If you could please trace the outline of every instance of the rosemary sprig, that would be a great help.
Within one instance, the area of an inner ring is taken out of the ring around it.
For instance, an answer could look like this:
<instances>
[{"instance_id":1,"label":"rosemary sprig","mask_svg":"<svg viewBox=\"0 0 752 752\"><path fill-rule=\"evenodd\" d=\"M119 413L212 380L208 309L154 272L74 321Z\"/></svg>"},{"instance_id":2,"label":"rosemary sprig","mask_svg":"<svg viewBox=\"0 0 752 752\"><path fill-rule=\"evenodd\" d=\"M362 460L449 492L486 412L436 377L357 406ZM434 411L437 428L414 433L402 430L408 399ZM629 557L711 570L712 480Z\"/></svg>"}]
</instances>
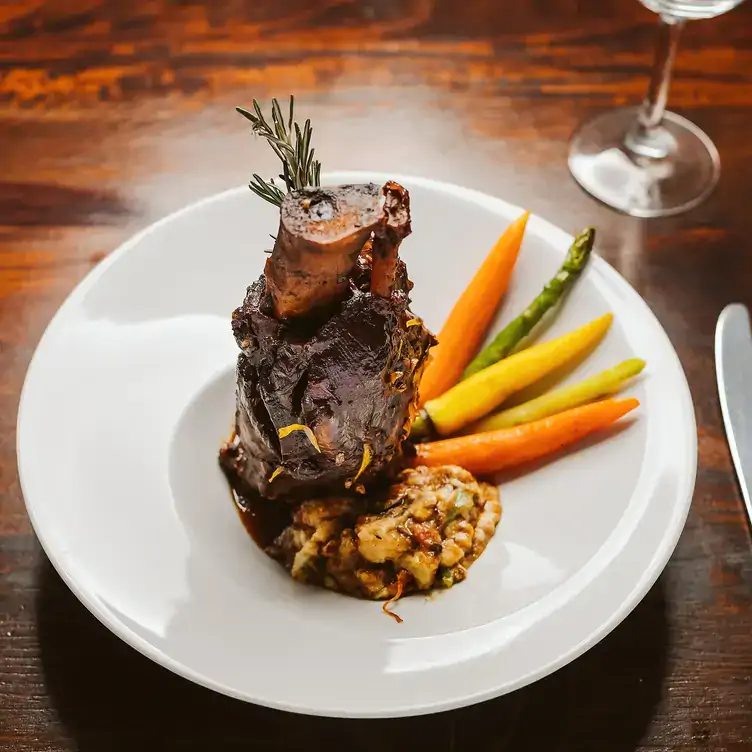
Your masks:
<instances>
[{"instance_id":1,"label":"rosemary sprig","mask_svg":"<svg viewBox=\"0 0 752 752\"><path fill-rule=\"evenodd\" d=\"M251 122L253 133L265 138L282 163L282 173L278 176L284 183L287 191L297 190L310 186L319 186L321 166L319 161L314 159L315 150L311 146L312 128L310 119L306 120L302 130L294 120L294 98L291 94L289 104L289 113L286 123L277 99L272 99L272 124L266 120L257 101L253 99L253 112L241 107L236 107L237 111ZM264 181L259 175L254 173L248 187L263 199L280 207L286 193L272 180Z\"/></svg>"}]
</instances>

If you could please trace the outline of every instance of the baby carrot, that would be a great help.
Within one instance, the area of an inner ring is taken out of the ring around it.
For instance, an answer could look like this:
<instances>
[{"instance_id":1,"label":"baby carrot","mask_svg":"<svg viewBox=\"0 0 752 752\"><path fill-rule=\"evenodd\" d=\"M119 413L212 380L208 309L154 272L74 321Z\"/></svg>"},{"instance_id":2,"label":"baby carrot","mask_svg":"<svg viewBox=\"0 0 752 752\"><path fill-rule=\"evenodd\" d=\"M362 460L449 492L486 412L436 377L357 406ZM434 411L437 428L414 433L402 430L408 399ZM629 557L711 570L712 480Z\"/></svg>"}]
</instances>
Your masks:
<instances>
[{"instance_id":1,"label":"baby carrot","mask_svg":"<svg viewBox=\"0 0 752 752\"><path fill-rule=\"evenodd\" d=\"M575 330L551 341L535 345L512 355L462 381L436 399L426 402L424 410L431 421L416 421L412 426L414 439L425 423L430 424L440 436L447 436L490 413L512 394L532 384L586 351L600 340L609 328L614 316L609 313Z\"/></svg>"},{"instance_id":2,"label":"baby carrot","mask_svg":"<svg viewBox=\"0 0 752 752\"><path fill-rule=\"evenodd\" d=\"M616 392L630 379L639 374L645 366L645 361L634 358L625 361L616 366L569 386L565 386L518 405L491 415L468 427L466 433L478 433L506 428L532 422L605 397Z\"/></svg>"},{"instance_id":3,"label":"baby carrot","mask_svg":"<svg viewBox=\"0 0 752 752\"><path fill-rule=\"evenodd\" d=\"M519 253L529 215L527 211L505 230L453 307L438 335L438 344L432 348L429 362L420 382L420 397L421 403L437 397L458 382L464 369L475 355L483 339L508 284Z\"/></svg>"},{"instance_id":4,"label":"baby carrot","mask_svg":"<svg viewBox=\"0 0 752 752\"><path fill-rule=\"evenodd\" d=\"M638 399L609 399L579 407L525 425L416 445L416 455L412 464L429 466L458 465L474 474L487 475L537 459L553 453L616 421L639 405Z\"/></svg>"}]
</instances>

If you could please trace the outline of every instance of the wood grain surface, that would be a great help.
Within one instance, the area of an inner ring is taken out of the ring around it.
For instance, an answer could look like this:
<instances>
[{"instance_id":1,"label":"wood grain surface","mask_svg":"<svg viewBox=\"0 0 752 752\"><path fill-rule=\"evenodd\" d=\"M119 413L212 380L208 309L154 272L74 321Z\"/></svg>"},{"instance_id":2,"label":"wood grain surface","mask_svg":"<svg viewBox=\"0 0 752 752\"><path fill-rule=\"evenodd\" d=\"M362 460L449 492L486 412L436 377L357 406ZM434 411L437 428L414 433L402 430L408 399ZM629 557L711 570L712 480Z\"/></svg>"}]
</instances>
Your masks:
<instances>
[{"instance_id":1,"label":"wood grain surface","mask_svg":"<svg viewBox=\"0 0 752 752\"><path fill-rule=\"evenodd\" d=\"M286 0L1 0L0 5L0 750L10 750L365 750L628 752L635 750L752 751L752 548L719 416L712 357L714 323L722 307L732 299L752 304L752 4L686 28L670 98L671 107L703 127L719 147L723 165L720 186L705 204L683 217L646 222L616 215L582 194L566 171L567 138L580 121L606 108L639 101L646 86L656 18L634 0L527 0ZM310 719L243 705L188 683L139 656L100 625L64 586L40 551L25 512L15 465L15 420L23 376L45 326L74 284L129 235L187 202L273 170L269 153L253 143L234 105L291 92L315 125L317 150L326 169L374 168L453 181L509 198L572 232L589 223L598 227L600 251L642 294L666 329L682 360L695 401L700 437L699 473L691 517L672 562L646 599L619 628L583 657L536 685L482 705L428 718L364 722Z\"/></svg>"}]
</instances>

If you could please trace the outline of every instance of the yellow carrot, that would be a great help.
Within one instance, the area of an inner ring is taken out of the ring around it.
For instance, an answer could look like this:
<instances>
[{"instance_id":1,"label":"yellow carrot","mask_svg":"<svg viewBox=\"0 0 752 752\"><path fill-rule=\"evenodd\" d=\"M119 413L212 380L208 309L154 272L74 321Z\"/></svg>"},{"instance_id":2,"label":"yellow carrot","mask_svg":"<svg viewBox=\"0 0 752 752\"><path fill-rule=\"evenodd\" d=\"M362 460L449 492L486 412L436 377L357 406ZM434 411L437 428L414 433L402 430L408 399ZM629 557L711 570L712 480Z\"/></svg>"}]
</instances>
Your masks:
<instances>
[{"instance_id":1,"label":"yellow carrot","mask_svg":"<svg viewBox=\"0 0 752 752\"><path fill-rule=\"evenodd\" d=\"M529 215L527 211L505 230L453 307L438 335L438 344L431 349L430 359L420 382L420 404L439 396L459 381L464 369L476 354L506 289L519 253Z\"/></svg>"},{"instance_id":2,"label":"yellow carrot","mask_svg":"<svg viewBox=\"0 0 752 752\"><path fill-rule=\"evenodd\" d=\"M530 385L585 352L602 338L612 322L613 315L609 313L557 339L523 350L465 379L436 399L426 402L424 410L436 432L442 436L447 436L490 413L512 394Z\"/></svg>"},{"instance_id":3,"label":"yellow carrot","mask_svg":"<svg viewBox=\"0 0 752 752\"><path fill-rule=\"evenodd\" d=\"M627 381L640 373L645 365L645 361L636 358L625 361L616 366L570 386L566 386L542 395L537 398L489 416L467 428L467 433L479 433L512 427L541 419L605 397L619 390Z\"/></svg>"},{"instance_id":4,"label":"yellow carrot","mask_svg":"<svg viewBox=\"0 0 752 752\"><path fill-rule=\"evenodd\" d=\"M636 399L609 399L579 407L524 425L417 445L413 465L439 466L444 465L459 465L474 474L487 475L549 455L614 422L640 404Z\"/></svg>"}]
</instances>

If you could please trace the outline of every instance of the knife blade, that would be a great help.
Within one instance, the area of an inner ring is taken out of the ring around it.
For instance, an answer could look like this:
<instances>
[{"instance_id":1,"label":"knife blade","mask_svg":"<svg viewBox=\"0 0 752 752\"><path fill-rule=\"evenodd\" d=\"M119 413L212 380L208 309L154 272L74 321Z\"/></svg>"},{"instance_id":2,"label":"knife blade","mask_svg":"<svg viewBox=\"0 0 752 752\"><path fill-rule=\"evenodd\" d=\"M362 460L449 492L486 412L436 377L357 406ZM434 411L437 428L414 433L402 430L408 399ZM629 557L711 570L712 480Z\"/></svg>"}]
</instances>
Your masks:
<instances>
[{"instance_id":1,"label":"knife blade","mask_svg":"<svg viewBox=\"0 0 752 752\"><path fill-rule=\"evenodd\" d=\"M752 334L749 312L743 304L733 303L725 307L717 322L715 337L715 354L718 390L723 420L735 470L749 517L752 522L752 501L750 494L752 487Z\"/></svg>"}]
</instances>

